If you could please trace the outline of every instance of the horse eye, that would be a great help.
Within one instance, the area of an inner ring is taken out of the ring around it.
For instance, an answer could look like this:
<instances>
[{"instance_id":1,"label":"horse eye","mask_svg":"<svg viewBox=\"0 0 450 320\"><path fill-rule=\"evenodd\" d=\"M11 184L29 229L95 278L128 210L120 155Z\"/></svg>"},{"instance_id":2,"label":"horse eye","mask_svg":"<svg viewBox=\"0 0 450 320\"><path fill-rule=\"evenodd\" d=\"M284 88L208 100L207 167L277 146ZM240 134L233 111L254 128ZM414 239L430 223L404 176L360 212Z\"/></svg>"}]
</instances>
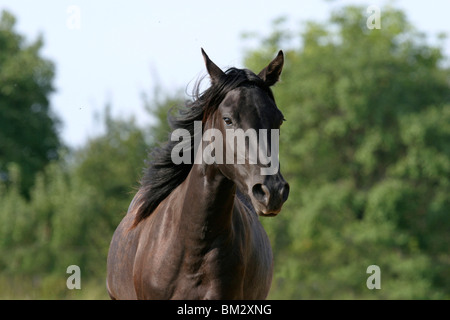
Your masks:
<instances>
[{"instance_id":1,"label":"horse eye","mask_svg":"<svg viewBox=\"0 0 450 320\"><path fill-rule=\"evenodd\" d=\"M223 119L226 125L228 126L232 125L232 120L230 118L226 117L223 118Z\"/></svg>"}]
</instances>

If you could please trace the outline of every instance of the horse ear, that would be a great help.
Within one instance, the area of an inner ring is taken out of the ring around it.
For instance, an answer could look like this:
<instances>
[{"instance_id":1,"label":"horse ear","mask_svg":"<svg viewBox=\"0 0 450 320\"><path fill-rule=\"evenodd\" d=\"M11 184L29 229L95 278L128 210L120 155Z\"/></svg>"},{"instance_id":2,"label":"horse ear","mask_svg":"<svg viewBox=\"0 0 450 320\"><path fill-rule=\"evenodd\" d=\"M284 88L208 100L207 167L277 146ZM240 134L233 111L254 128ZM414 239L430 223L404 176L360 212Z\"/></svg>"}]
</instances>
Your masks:
<instances>
[{"instance_id":1,"label":"horse ear","mask_svg":"<svg viewBox=\"0 0 450 320\"><path fill-rule=\"evenodd\" d=\"M280 50L274 60L271 61L268 66L263 69L258 75L266 84L266 85L271 86L275 84L279 79L280 75L281 74L284 62L284 55L282 50Z\"/></svg>"},{"instance_id":2,"label":"horse ear","mask_svg":"<svg viewBox=\"0 0 450 320\"><path fill-rule=\"evenodd\" d=\"M201 50L205 62L206 68L213 84L217 83L220 78L224 76L225 76L225 74L215 63L210 60L208 56L203 49L202 47Z\"/></svg>"}]
</instances>

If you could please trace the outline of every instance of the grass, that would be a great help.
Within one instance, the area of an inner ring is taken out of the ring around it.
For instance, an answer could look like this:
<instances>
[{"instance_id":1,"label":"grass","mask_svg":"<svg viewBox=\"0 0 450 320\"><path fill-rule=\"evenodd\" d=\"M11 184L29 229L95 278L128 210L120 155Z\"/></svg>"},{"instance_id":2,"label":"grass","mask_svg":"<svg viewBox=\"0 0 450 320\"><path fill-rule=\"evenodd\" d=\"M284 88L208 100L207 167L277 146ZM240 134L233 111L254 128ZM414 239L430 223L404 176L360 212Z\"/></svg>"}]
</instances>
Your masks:
<instances>
[{"instance_id":1,"label":"grass","mask_svg":"<svg viewBox=\"0 0 450 320\"><path fill-rule=\"evenodd\" d=\"M81 289L68 289L66 285L67 277L51 275L43 276L14 276L0 275L0 300L102 300L109 299L105 284L105 279L92 279L81 282Z\"/></svg>"}]
</instances>

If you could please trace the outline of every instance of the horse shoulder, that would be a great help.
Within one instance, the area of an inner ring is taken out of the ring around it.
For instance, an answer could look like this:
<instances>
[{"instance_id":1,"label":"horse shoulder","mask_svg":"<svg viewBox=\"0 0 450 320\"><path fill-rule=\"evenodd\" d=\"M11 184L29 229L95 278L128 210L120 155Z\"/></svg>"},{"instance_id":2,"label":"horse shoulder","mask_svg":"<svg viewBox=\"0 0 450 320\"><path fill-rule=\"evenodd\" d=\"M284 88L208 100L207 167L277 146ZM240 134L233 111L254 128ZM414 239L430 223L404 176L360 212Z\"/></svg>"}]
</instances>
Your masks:
<instances>
[{"instance_id":1,"label":"horse shoulder","mask_svg":"<svg viewBox=\"0 0 450 320\"><path fill-rule=\"evenodd\" d=\"M183 253L182 242L179 238L178 226L180 225L179 216L177 213L180 209L174 200L178 197L181 190L177 188L164 200L162 201L151 215L140 223L142 230L139 239L139 244L134 262L134 282L137 294L139 299L170 299L176 287L176 283L182 266Z\"/></svg>"},{"instance_id":2,"label":"horse shoulder","mask_svg":"<svg viewBox=\"0 0 450 320\"><path fill-rule=\"evenodd\" d=\"M114 233L111 242L107 260L107 286L110 296L115 299L136 299L136 296L133 284L133 270L135 257L139 241L140 228L131 229L135 216L134 207L130 205L129 210L120 223Z\"/></svg>"}]
</instances>

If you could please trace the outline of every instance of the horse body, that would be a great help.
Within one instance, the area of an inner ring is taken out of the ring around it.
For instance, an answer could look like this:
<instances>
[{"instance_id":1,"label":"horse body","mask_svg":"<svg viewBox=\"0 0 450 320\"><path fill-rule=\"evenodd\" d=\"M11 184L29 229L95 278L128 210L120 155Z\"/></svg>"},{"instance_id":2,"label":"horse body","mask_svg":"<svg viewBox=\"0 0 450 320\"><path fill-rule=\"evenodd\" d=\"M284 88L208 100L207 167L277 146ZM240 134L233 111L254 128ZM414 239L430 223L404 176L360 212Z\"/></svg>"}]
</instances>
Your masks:
<instances>
[{"instance_id":1,"label":"horse body","mask_svg":"<svg viewBox=\"0 0 450 320\"><path fill-rule=\"evenodd\" d=\"M164 149L158 151L142 180L141 187L131 203L127 213L114 233L108 254L107 269L107 288L111 299L263 299L267 297L272 280L273 260L269 239L257 216L276 216L289 195L289 187L279 171L279 162L230 163L204 161L202 155L213 146L216 155L221 152L232 160L245 153L234 148L234 140L220 144L216 135L209 145L190 143L190 149L183 150L183 154L194 150L190 164L175 164L172 157L175 144L169 142ZM248 70L231 68L225 73L216 66L202 50L208 72L213 85L184 112L182 120L175 120L172 128L189 128L188 135L194 136L194 121L202 121L206 133L209 129L224 134L231 128L242 130L263 129L259 139L271 128L277 133L284 117L276 106L270 87L278 80L283 63L283 55L281 51L273 61L257 75ZM264 168L278 169L274 174L266 175L261 173ZM255 143L248 140L244 144L247 148L255 147ZM263 149L271 150L271 140Z\"/></svg>"},{"instance_id":2,"label":"horse body","mask_svg":"<svg viewBox=\"0 0 450 320\"><path fill-rule=\"evenodd\" d=\"M109 273L108 284L118 283L120 286L108 288L110 296L125 299L264 299L268 294L272 277L272 252L268 238L256 214L251 208L243 196L235 196L236 188L224 177L214 177L214 181L203 181L192 177L197 170L195 166L185 181L173 191L167 199L161 203L152 215L130 231L130 228L135 218L136 204L132 202L126 216L120 224L112 240L108 265L114 272ZM207 191L216 189L216 194L210 194L209 202L195 200L195 194L202 194L202 187ZM188 204L178 203L175 199L188 199ZM210 184L220 184L214 189ZM195 219L190 212L196 212Z\"/></svg>"}]
</instances>

